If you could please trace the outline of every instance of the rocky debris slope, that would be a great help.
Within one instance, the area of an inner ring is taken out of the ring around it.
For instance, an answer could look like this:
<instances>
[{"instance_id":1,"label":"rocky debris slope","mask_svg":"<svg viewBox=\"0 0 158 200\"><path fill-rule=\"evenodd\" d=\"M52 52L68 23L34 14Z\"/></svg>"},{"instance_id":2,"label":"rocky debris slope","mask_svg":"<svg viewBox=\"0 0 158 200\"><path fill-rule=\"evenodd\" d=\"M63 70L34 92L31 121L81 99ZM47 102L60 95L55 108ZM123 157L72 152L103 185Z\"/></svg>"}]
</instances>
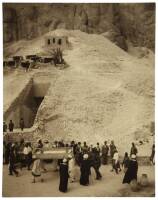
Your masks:
<instances>
[{"instance_id":1,"label":"rocky debris slope","mask_svg":"<svg viewBox=\"0 0 158 200\"><path fill-rule=\"evenodd\" d=\"M119 4L115 3L98 3L90 4L86 3L82 4L38 4L36 3L32 4L28 4L4 3L3 6L4 42L12 42L16 40L25 39L31 39L39 36L49 31L61 28L70 29L77 29L89 33L95 33L99 34L102 33L120 47L125 50L127 50L126 40L130 41L136 46L144 46L154 50L155 42L155 3L132 3L134 4L122 3Z\"/></svg>"},{"instance_id":2,"label":"rocky debris slope","mask_svg":"<svg viewBox=\"0 0 158 200\"><path fill-rule=\"evenodd\" d=\"M79 31L57 30L51 34L62 35L67 35L72 48L64 52L64 58L70 66L64 70L58 70L55 82L50 80L50 87L39 109L35 120L35 124L41 127L38 137L43 137L54 140L63 139L67 141L74 140L87 141L94 144L97 142L103 143L104 139L109 141L114 139L121 153L130 148L131 142L135 140L138 144L140 140L144 142L147 148L141 147L144 155L144 148L149 153L153 139L151 131L151 125L154 120L154 57L151 51L148 60L137 58L127 53L118 47L103 36L95 34L89 34ZM42 51L42 37L35 39L27 46L15 53L30 53L34 53L34 49L38 49L39 52Z\"/></svg>"}]
</instances>

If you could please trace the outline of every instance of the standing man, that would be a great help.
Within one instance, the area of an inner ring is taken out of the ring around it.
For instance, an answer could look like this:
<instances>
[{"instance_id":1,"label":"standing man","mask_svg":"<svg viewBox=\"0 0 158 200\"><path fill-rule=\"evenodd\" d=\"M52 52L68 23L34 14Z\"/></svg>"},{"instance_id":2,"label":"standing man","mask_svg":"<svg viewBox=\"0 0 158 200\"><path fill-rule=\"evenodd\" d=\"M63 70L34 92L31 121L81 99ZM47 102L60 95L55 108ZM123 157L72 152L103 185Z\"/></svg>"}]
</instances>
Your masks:
<instances>
[{"instance_id":1,"label":"standing man","mask_svg":"<svg viewBox=\"0 0 158 200\"><path fill-rule=\"evenodd\" d=\"M151 163L154 165L155 163L155 144L153 144L152 147L152 152L150 158Z\"/></svg>"},{"instance_id":2,"label":"standing man","mask_svg":"<svg viewBox=\"0 0 158 200\"><path fill-rule=\"evenodd\" d=\"M14 122L13 124L12 120L10 120L9 125L9 131L12 132L13 132L14 126Z\"/></svg>"},{"instance_id":3,"label":"standing man","mask_svg":"<svg viewBox=\"0 0 158 200\"><path fill-rule=\"evenodd\" d=\"M3 164L6 164L6 143L7 142L3 141Z\"/></svg>"},{"instance_id":4,"label":"standing man","mask_svg":"<svg viewBox=\"0 0 158 200\"><path fill-rule=\"evenodd\" d=\"M102 164L105 165L107 164L108 156L109 148L107 144L107 141L105 141L103 146L102 149Z\"/></svg>"},{"instance_id":5,"label":"standing man","mask_svg":"<svg viewBox=\"0 0 158 200\"><path fill-rule=\"evenodd\" d=\"M38 141L37 148L41 150L42 154L43 152L43 143L41 139L39 140ZM47 171L45 167L45 164L43 160L41 160L41 161L40 165L41 163L41 167L46 173Z\"/></svg>"},{"instance_id":6,"label":"standing man","mask_svg":"<svg viewBox=\"0 0 158 200\"><path fill-rule=\"evenodd\" d=\"M28 170L31 170L30 167L32 163L32 149L30 141L28 144L27 151L28 155L27 156L28 161L27 159L27 166Z\"/></svg>"},{"instance_id":7,"label":"standing man","mask_svg":"<svg viewBox=\"0 0 158 200\"><path fill-rule=\"evenodd\" d=\"M24 159L24 163L26 168L28 165L28 143L26 143L23 151Z\"/></svg>"},{"instance_id":8,"label":"standing man","mask_svg":"<svg viewBox=\"0 0 158 200\"><path fill-rule=\"evenodd\" d=\"M19 123L20 129L21 127L21 131L23 131L25 125L24 124L24 120L25 119L21 118Z\"/></svg>"},{"instance_id":9,"label":"standing man","mask_svg":"<svg viewBox=\"0 0 158 200\"><path fill-rule=\"evenodd\" d=\"M43 145L42 140L39 140L37 146L37 148L42 149L43 147Z\"/></svg>"},{"instance_id":10,"label":"standing man","mask_svg":"<svg viewBox=\"0 0 158 200\"><path fill-rule=\"evenodd\" d=\"M113 140L112 139L110 146L110 155L112 159L113 157L116 147Z\"/></svg>"},{"instance_id":11,"label":"standing man","mask_svg":"<svg viewBox=\"0 0 158 200\"><path fill-rule=\"evenodd\" d=\"M7 132L7 125L4 120L3 125L3 132Z\"/></svg>"},{"instance_id":12,"label":"standing man","mask_svg":"<svg viewBox=\"0 0 158 200\"><path fill-rule=\"evenodd\" d=\"M123 180L123 184L125 183L129 183L128 184L133 180L137 180L138 165L138 163L136 159L136 155L134 154L132 154L131 157L131 159L130 159L128 167L126 172L125 173Z\"/></svg>"},{"instance_id":13,"label":"standing man","mask_svg":"<svg viewBox=\"0 0 158 200\"><path fill-rule=\"evenodd\" d=\"M101 149L99 143L97 143L96 150L96 151L100 156Z\"/></svg>"},{"instance_id":14,"label":"standing man","mask_svg":"<svg viewBox=\"0 0 158 200\"><path fill-rule=\"evenodd\" d=\"M116 148L113 156L113 170L114 168L117 175L118 173L118 168L119 170L120 171L121 171L119 159L119 155L117 150Z\"/></svg>"},{"instance_id":15,"label":"standing man","mask_svg":"<svg viewBox=\"0 0 158 200\"><path fill-rule=\"evenodd\" d=\"M25 143L23 137L20 141L19 148L19 152L21 167L21 171L24 165L25 167L25 157L24 153Z\"/></svg>"},{"instance_id":16,"label":"standing man","mask_svg":"<svg viewBox=\"0 0 158 200\"><path fill-rule=\"evenodd\" d=\"M82 151L81 142L78 142L76 149L75 160L78 166L80 166L81 162L82 162L82 158L83 154Z\"/></svg>"},{"instance_id":17,"label":"standing man","mask_svg":"<svg viewBox=\"0 0 158 200\"><path fill-rule=\"evenodd\" d=\"M41 177L41 182L45 181L44 180L42 177L41 166L41 160L36 156L39 154L41 154L41 150L40 149L36 149L35 152L36 155L33 156L34 162L33 161L32 173L33 179L32 183L35 183L36 182L36 178L39 177Z\"/></svg>"},{"instance_id":18,"label":"standing man","mask_svg":"<svg viewBox=\"0 0 158 200\"><path fill-rule=\"evenodd\" d=\"M67 192L68 180L69 175L68 172L68 165L67 160L65 157L62 162L60 164L60 172L59 170L60 174L60 178L59 191L63 192Z\"/></svg>"},{"instance_id":19,"label":"standing man","mask_svg":"<svg viewBox=\"0 0 158 200\"><path fill-rule=\"evenodd\" d=\"M84 153L85 155L88 151L88 147L86 142L84 142L82 148L83 155Z\"/></svg>"},{"instance_id":20,"label":"standing man","mask_svg":"<svg viewBox=\"0 0 158 200\"><path fill-rule=\"evenodd\" d=\"M90 163L88 159L89 155L88 157L88 154L84 154L83 157L83 161L81 162L80 169L81 173L80 180L80 185L88 186L89 185L89 181L90 169Z\"/></svg>"},{"instance_id":21,"label":"standing man","mask_svg":"<svg viewBox=\"0 0 158 200\"><path fill-rule=\"evenodd\" d=\"M68 157L69 161L68 162L69 173L70 183L74 182L76 178L75 175L75 161L72 155L70 154Z\"/></svg>"},{"instance_id":22,"label":"standing man","mask_svg":"<svg viewBox=\"0 0 158 200\"><path fill-rule=\"evenodd\" d=\"M113 167L114 167L113 158L116 148L116 147L113 140L112 139L110 146L110 156L112 164L112 171L111 169L112 172L114 168Z\"/></svg>"},{"instance_id":23,"label":"standing man","mask_svg":"<svg viewBox=\"0 0 158 200\"><path fill-rule=\"evenodd\" d=\"M10 149L9 162L9 175L13 175L13 171L17 177L19 173L18 172L17 170L16 172L15 165L16 160L15 149L15 144L12 144Z\"/></svg>"},{"instance_id":24,"label":"standing man","mask_svg":"<svg viewBox=\"0 0 158 200\"><path fill-rule=\"evenodd\" d=\"M100 156L96 148L93 148L92 153L92 164L91 164L95 171L96 175L96 180L100 180L102 177L101 173L100 173L99 169L101 165L101 161Z\"/></svg>"},{"instance_id":25,"label":"standing man","mask_svg":"<svg viewBox=\"0 0 158 200\"><path fill-rule=\"evenodd\" d=\"M138 151L134 143L132 143L131 151L130 152L130 157L132 154L137 155Z\"/></svg>"},{"instance_id":26,"label":"standing man","mask_svg":"<svg viewBox=\"0 0 158 200\"><path fill-rule=\"evenodd\" d=\"M6 148L5 151L6 149L5 154L5 164L8 164L9 162L10 153L11 147L12 146L11 142L10 142L6 144Z\"/></svg>"}]
</instances>

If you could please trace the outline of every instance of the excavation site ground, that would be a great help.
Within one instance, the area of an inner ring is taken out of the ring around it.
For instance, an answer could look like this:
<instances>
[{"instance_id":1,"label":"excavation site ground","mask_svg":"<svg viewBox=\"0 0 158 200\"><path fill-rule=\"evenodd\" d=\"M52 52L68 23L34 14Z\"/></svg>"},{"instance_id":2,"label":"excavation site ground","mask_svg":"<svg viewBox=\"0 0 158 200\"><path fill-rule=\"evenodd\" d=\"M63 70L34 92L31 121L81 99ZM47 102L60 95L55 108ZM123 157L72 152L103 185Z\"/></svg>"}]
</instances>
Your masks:
<instances>
[{"instance_id":1,"label":"excavation site ground","mask_svg":"<svg viewBox=\"0 0 158 200\"><path fill-rule=\"evenodd\" d=\"M75 197L73 196L82 197L143 197L141 196L148 197L152 197L155 195L154 176L154 166L140 166L138 174L138 180L140 180L141 174L144 173L148 174L150 184L146 187L141 187L139 191L135 192L132 192L128 184L122 184L122 180L125 172L120 172L118 175L111 171L111 165L106 166L102 166L100 170L103 176L102 180L99 181L95 179L95 173L92 168L92 174L90 177L90 185L86 187L79 184L80 171L79 167L76 167L76 172L77 176L76 182L72 183L68 183L68 193L62 193L58 190L59 186L59 172L53 172L53 164L47 164L46 167L49 172L43 173L44 182L42 184L40 181L36 183L32 183L32 177L31 172L25 169L22 170L19 177L8 176L8 171L7 166L4 167L3 172L3 196L6 197L59 197L57 196L66 197Z\"/></svg>"}]
</instances>

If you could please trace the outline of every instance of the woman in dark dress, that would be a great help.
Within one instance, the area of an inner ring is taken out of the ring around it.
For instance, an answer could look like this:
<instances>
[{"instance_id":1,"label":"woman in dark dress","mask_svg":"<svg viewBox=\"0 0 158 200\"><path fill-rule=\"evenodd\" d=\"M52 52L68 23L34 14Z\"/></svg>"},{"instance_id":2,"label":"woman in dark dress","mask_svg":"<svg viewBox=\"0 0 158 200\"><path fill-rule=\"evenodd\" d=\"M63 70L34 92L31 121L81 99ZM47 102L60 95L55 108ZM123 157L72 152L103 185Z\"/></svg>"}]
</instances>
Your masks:
<instances>
[{"instance_id":1,"label":"woman in dark dress","mask_svg":"<svg viewBox=\"0 0 158 200\"><path fill-rule=\"evenodd\" d=\"M135 180L133 179L137 180L138 164L138 163L136 159L136 155L134 154L131 155L131 160L129 162L128 167L123 180L123 185L124 183L128 183L128 184L133 180Z\"/></svg>"},{"instance_id":2,"label":"woman in dark dress","mask_svg":"<svg viewBox=\"0 0 158 200\"><path fill-rule=\"evenodd\" d=\"M68 166L67 159L64 158L62 162L60 164L60 172L59 170L60 174L60 179L59 190L62 192L66 192L67 190L68 180L69 176L68 171Z\"/></svg>"},{"instance_id":3,"label":"woman in dark dress","mask_svg":"<svg viewBox=\"0 0 158 200\"><path fill-rule=\"evenodd\" d=\"M80 180L80 184L85 186L89 185L89 181L90 169L90 161L88 159L88 154L84 154L83 157L83 161L81 163L80 169L81 173Z\"/></svg>"}]
</instances>

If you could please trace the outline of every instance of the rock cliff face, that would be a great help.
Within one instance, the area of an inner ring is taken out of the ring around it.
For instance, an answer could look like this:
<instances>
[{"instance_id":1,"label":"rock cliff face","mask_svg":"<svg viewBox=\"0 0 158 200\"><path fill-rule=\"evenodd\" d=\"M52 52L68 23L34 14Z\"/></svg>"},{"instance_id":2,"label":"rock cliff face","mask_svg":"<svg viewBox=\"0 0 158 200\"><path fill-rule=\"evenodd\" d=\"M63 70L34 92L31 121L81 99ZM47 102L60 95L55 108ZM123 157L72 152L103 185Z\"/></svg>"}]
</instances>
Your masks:
<instances>
[{"instance_id":1,"label":"rock cliff face","mask_svg":"<svg viewBox=\"0 0 158 200\"><path fill-rule=\"evenodd\" d=\"M22 39L31 39L44 34L46 32L61 28L72 29L78 29L85 32L90 33L95 33L102 34L107 37L114 42L119 46L125 50L127 50L126 39L132 42L136 46L144 46L154 50L155 32L155 4L151 3L149 4L145 3L133 4L114 4L110 3L98 4L54 4L36 4L38 3L31 4L27 4L3 3L3 15L4 37L4 43Z\"/></svg>"}]
</instances>

